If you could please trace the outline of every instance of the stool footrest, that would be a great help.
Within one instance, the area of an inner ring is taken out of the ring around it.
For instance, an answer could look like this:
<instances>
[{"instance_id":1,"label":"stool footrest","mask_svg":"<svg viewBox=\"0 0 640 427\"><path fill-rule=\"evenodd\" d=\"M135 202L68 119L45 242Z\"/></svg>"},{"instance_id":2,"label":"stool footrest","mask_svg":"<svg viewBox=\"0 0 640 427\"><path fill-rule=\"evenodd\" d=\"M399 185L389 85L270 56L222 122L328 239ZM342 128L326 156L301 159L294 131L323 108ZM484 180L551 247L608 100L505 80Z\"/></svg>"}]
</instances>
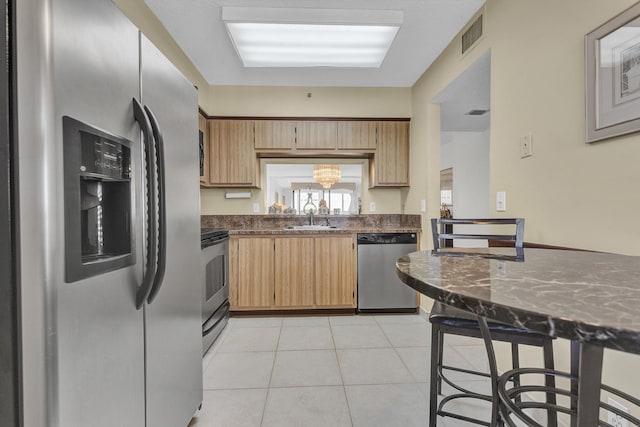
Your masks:
<instances>
[{"instance_id":1,"label":"stool footrest","mask_svg":"<svg viewBox=\"0 0 640 427\"><path fill-rule=\"evenodd\" d=\"M574 384L578 381L577 377L565 372L550 369L532 368L517 368L509 371L500 376L498 383L498 393L501 401L500 410L503 421L509 426L516 426L512 418L514 417L530 426L538 427L544 427L523 411L527 409L541 409L551 413L563 413L576 416L577 412L575 407L560 406L554 402L522 401L515 401L519 396L525 393L536 392L550 394L554 396L560 395L568 397L570 402L577 402L577 395L570 390L556 387L550 387L538 385L519 385L507 389L507 384L512 381L514 377L519 377L522 383L522 375L562 378ZM599 405L601 409L612 412L636 426L640 426L640 419L611 405L601 401ZM623 399L627 402L640 408L640 400L622 391L607 385L603 384L600 389Z\"/></svg>"}]
</instances>

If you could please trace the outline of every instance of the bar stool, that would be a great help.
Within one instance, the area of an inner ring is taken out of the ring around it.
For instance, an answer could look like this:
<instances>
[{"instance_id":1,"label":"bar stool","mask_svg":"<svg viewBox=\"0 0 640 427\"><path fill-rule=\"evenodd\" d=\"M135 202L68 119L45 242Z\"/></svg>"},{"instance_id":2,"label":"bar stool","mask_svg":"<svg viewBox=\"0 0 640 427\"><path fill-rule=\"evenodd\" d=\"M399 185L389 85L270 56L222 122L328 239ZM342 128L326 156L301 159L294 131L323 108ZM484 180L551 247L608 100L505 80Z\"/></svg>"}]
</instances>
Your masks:
<instances>
[{"instance_id":1,"label":"bar stool","mask_svg":"<svg viewBox=\"0 0 640 427\"><path fill-rule=\"evenodd\" d=\"M493 427L501 423L500 416L498 390L498 375L491 340L511 343L512 367L519 368L519 344L542 347L545 369L554 370L552 337L493 321L486 322L472 313L452 307L437 301L433 305L429 318L432 325L430 404L429 426L436 427L438 415L463 420L471 423ZM524 218L474 219L441 219L431 219L431 224L434 247L434 253L446 256L457 256L474 255L468 252L441 251L445 239L487 239L513 242L516 252L516 256L501 256L497 258L516 262L524 260L523 240L524 230ZM446 365L443 360L444 338L446 334L489 339L485 344L489 361L489 373L474 371ZM468 398L491 402L491 421L482 420L447 411L445 407L450 401ZM463 372L467 374L491 378L491 396L471 391L456 384L445 375L445 371ZM516 225L516 234L460 233L455 231L445 232L445 225L458 225L473 226L474 231L478 231L476 226ZM442 390L443 381L459 392L443 398L438 406L437 399ZM548 414L548 425L553 427L557 426L557 414L551 411ZM555 384L553 377L545 377L546 387L553 388ZM547 403L555 404L555 394L550 391L547 395ZM519 386L519 377L516 373L511 379L514 385ZM486 335L482 333L480 320L486 323Z\"/></svg>"}]
</instances>

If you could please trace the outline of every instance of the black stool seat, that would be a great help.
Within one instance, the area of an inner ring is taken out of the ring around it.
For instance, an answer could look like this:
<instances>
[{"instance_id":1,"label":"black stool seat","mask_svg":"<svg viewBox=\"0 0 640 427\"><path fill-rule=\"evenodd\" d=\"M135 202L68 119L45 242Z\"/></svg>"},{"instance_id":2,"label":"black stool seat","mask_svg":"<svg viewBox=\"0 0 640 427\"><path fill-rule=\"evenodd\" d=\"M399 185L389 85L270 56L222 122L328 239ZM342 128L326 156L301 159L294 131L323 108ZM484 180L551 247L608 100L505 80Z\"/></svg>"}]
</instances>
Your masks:
<instances>
[{"instance_id":1,"label":"black stool seat","mask_svg":"<svg viewBox=\"0 0 640 427\"><path fill-rule=\"evenodd\" d=\"M462 329L477 330L477 337L482 338L476 315L470 312L447 305L437 301L433 304L429 319L430 322ZM492 334L495 333L509 333L509 343L513 340L514 335L535 339L538 337L542 340L548 340L549 336L525 329L494 321L488 321L488 326L494 340L500 340Z\"/></svg>"}]
</instances>

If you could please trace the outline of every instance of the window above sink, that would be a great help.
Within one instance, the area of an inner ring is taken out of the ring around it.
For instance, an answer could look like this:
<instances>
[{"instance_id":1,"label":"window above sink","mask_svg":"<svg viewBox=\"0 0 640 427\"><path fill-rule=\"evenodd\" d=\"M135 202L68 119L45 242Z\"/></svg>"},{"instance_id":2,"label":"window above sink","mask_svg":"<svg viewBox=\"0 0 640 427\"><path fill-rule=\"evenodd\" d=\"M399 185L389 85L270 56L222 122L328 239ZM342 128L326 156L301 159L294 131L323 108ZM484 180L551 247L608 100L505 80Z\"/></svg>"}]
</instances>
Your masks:
<instances>
[{"instance_id":1,"label":"window above sink","mask_svg":"<svg viewBox=\"0 0 640 427\"><path fill-rule=\"evenodd\" d=\"M305 204L308 212L312 208L315 214L345 215L358 213L358 200L361 196L363 168L365 159L301 159L263 159L262 169L265 173L265 199L266 213L305 214ZM334 164L340 166L341 176L340 181L334 184L328 189L323 188L313 177L314 166L318 164Z\"/></svg>"}]
</instances>

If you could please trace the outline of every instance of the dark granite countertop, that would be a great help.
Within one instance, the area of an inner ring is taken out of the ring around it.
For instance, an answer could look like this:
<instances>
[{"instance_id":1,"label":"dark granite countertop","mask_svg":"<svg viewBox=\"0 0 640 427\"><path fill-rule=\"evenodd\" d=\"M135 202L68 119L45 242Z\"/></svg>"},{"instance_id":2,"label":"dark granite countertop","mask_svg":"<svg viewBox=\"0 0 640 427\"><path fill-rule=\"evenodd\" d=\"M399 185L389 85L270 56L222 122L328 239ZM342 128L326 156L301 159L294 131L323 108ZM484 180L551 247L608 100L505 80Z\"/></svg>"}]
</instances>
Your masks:
<instances>
[{"instance_id":1,"label":"dark granite countertop","mask_svg":"<svg viewBox=\"0 0 640 427\"><path fill-rule=\"evenodd\" d=\"M424 295L454 306L501 321L554 336L640 354L640 257L591 252L538 249L525 249L523 262L499 260L486 254L513 255L513 249L474 249L483 256L432 255L430 251L415 252L399 258L396 264L397 273L401 280Z\"/></svg>"},{"instance_id":2,"label":"dark granite countertop","mask_svg":"<svg viewBox=\"0 0 640 427\"><path fill-rule=\"evenodd\" d=\"M285 235L318 234L322 235L339 234L369 233L382 232L388 233L407 232L416 233L421 231L421 215L392 214L344 215L315 215L314 220L316 224L324 225L328 222L331 226L337 227L326 230L286 230L285 228L291 226L299 226L308 224L309 218L303 215L201 215L201 227L220 227L229 229L231 235Z\"/></svg>"}]
</instances>

